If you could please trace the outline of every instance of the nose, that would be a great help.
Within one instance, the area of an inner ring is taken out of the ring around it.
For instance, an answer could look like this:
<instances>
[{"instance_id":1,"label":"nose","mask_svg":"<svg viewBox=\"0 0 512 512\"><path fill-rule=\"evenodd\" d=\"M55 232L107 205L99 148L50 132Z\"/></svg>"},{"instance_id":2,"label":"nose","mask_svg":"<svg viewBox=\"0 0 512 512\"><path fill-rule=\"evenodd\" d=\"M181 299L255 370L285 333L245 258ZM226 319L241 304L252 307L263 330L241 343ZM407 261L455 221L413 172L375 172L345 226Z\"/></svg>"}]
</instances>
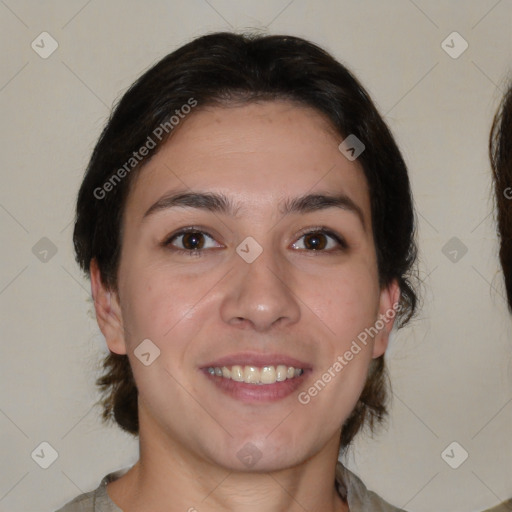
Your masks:
<instances>
[{"instance_id":1,"label":"nose","mask_svg":"<svg viewBox=\"0 0 512 512\"><path fill-rule=\"evenodd\" d=\"M300 318L300 302L293 290L293 280L292 269L286 267L286 262L281 261L270 249L265 249L256 260L251 263L247 263L236 255L235 267L227 284L227 290L221 305L221 316L225 323L244 328L251 328L256 331L263 332L277 325L283 327L288 324L295 324Z\"/></svg>"}]
</instances>

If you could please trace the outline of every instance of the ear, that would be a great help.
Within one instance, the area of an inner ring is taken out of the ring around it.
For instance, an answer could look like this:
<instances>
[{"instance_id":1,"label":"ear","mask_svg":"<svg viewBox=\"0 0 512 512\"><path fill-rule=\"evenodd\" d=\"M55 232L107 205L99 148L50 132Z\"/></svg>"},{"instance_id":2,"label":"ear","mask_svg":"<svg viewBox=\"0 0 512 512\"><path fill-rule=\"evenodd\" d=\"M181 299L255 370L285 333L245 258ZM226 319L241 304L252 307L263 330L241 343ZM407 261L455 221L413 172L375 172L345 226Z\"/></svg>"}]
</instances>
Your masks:
<instances>
[{"instance_id":1,"label":"ear","mask_svg":"<svg viewBox=\"0 0 512 512\"><path fill-rule=\"evenodd\" d=\"M105 287L101 279L100 271L96 259L92 258L90 265L90 270L91 288L98 325L104 336L108 347L110 351L119 354L126 354L126 348L121 310L117 293Z\"/></svg>"},{"instance_id":2,"label":"ear","mask_svg":"<svg viewBox=\"0 0 512 512\"><path fill-rule=\"evenodd\" d=\"M380 328L378 334L374 337L373 358L376 358L384 354L388 346L390 334L394 324L396 316L401 307L399 303L400 297L400 288L396 279L381 289L379 308L379 315L376 321L376 327Z\"/></svg>"}]
</instances>

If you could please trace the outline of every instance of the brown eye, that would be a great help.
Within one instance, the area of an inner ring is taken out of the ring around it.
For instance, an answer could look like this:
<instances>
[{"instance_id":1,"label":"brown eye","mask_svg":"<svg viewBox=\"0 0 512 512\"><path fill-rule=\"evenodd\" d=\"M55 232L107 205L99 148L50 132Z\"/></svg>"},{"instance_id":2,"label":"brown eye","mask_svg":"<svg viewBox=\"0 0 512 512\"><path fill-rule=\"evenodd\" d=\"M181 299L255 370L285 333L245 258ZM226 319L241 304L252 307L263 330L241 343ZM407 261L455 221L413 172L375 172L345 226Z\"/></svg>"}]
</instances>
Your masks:
<instances>
[{"instance_id":1,"label":"brown eye","mask_svg":"<svg viewBox=\"0 0 512 512\"><path fill-rule=\"evenodd\" d=\"M190 232L182 235L182 242L184 249L189 250L202 249L204 245L204 235L199 232Z\"/></svg>"},{"instance_id":2,"label":"brown eye","mask_svg":"<svg viewBox=\"0 0 512 512\"><path fill-rule=\"evenodd\" d=\"M325 248L327 244L325 234L321 233L310 233L304 236L305 244L307 249L316 250L320 250Z\"/></svg>"},{"instance_id":3,"label":"brown eye","mask_svg":"<svg viewBox=\"0 0 512 512\"><path fill-rule=\"evenodd\" d=\"M348 246L342 238L329 230L323 229L315 229L303 234L300 238L304 240L301 245L297 242L293 244L293 249L301 249L310 252L332 252L338 250L344 250L348 249Z\"/></svg>"},{"instance_id":4,"label":"brown eye","mask_svg":"<svg viewBox=\"0 0 512 512\"><path fill-rule=\"evenodd\" d=\"M221 247L210 235L196 228L191 228L187 229L184 229L179 232L172 235L161 244L173 251L185 253L192 255L200 255L207 249L216 248Z\"/></svg>"}]
</instances>

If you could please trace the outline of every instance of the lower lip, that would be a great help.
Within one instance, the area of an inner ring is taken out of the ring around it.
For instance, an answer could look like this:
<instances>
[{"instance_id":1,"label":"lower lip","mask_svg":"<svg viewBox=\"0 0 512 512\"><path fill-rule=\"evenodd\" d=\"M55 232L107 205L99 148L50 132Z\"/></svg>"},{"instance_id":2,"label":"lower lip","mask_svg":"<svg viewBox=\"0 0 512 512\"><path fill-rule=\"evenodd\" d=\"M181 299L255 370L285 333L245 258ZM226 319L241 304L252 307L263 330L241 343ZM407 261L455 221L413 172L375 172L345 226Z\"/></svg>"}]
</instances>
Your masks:
<instances>
[{"instance_id":1,"label":"lower lip","mask_svg":"<svg viewBox=\"0 0 512 512\"><path fill-rule=\"evenodd\" d=\"M302 375L283 381L270 384L250 384L243 382L238 382L227 378L211 375L205 368L203 372L210 381L219 389L224 393L240 401L249 403L258 402L272 402L280 400L288 396L297 390L303 383L309 370L304 370Z\"/></svg>"}]
</instances>

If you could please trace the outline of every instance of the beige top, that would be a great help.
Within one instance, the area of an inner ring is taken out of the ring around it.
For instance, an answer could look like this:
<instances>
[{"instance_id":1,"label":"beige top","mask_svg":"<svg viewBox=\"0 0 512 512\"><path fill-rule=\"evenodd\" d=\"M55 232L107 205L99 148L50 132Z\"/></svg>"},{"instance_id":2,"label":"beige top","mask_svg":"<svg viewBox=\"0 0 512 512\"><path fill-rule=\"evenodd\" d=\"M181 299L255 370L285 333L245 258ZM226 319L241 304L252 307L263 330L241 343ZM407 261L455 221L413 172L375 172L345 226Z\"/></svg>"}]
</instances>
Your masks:
<instances>
[{"instance_id":1,"label":"beige top","mask_svg":"<svg viewBox=\"0 0 512 512\"><path fill-rule=\"evenodd\" d=\"M406 512L395 507L386 502L373 492L367 490L365 486L358 477L347 469L339 462L336 469L336 481L339 494L348 501L348 505L351 512ZM80 495L55 512L123 512L109 497L107 491L107 484L117 479L127 472L129 467L110 473L103 478L98 488L93 491ZM502 512L500 508L497 512Z\"/></svg>"},{"instance_id":2,"label":"beige top","mask_svg":"<svg viewBox=\"0 0 512 512\"><path fill-rule=\"evenodd\" d=\"M512 512L512 499L510 499L490 509L487 509L483 512Z\"/></svg>"}]
</instances>

